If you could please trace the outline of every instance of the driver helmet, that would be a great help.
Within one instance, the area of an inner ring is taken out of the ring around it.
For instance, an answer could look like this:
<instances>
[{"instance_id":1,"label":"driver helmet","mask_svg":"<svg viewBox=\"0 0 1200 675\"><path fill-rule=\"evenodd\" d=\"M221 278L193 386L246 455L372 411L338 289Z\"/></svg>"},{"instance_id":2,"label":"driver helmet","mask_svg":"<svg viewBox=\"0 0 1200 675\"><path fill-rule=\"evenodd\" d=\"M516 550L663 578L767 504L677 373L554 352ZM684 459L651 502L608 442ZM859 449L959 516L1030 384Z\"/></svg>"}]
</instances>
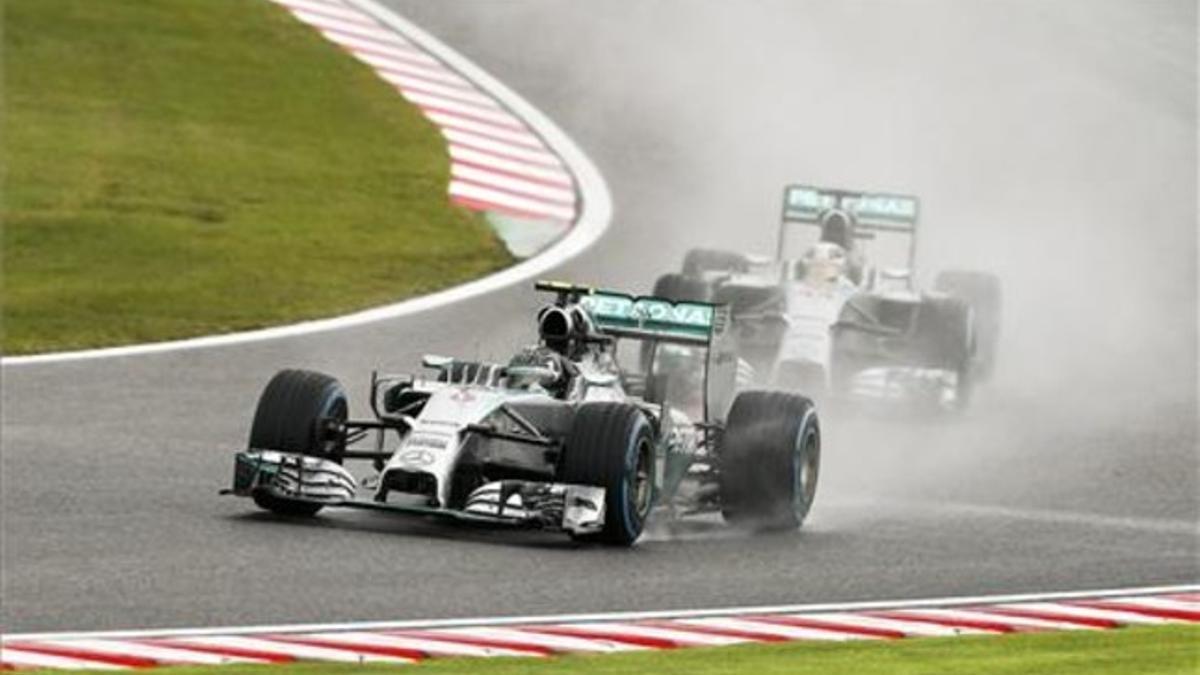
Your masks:
<instances>
[{"instance_id":1,"label":"driver helmet","mask_svg":"<svg viewBox=\"0 0 1200 675\"><path fill-rule=\"evenodd\" d=\"M578 305L565 306L551 305L541 309L538 315L539 336L543 345L573 361L579 361L584 355L589 339L595 337L598 332L589 314Z\"/></svg>"},{"instance_id":2,"label":"driver helmet","mask_svg":"<svg viewBox=\"0 0 1200 675\"><path fill-rule=\"evenodd\" d=\"M849 266L847 252L842 246L829 242L818 242L810 247L804 254L802 259L804 264L804 280L815 283L827 283L834 282L845 275Z\"/></svg>"},{"instance_id":3,"label":"driver helmet","mask_svg":"<svg viewBox=\"0 0 1200 675\"><path fill-rule=\"evenodd\" d=\"M541 344L563 356L568 356L572 353L577 332L576 321L569 310L559 306L551 305L540 310L538 316L538 327Z\"/></svg>"},{"instance_id":4,"label":"driver helmet","mask_svg":"<svg viewBox=\"0 0 1200 675\"><path fill-rule=\"evenodd\" d=\"M821 241L835 244L847 251L852 247L853 225L850 216L845 211L838 209L830 209L823 213L820 220L821 232Z\"/></svg>"}]
</instances>

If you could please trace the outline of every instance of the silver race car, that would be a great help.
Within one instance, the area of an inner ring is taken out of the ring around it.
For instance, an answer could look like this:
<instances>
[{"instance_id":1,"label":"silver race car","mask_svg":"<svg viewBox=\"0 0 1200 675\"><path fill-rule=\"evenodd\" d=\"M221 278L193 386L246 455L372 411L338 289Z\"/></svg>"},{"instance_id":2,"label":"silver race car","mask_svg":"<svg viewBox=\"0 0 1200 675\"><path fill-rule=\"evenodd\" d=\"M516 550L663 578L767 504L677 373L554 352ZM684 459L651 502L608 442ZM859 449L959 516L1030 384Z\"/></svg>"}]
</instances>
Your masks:
<instances>
[{"instance_id":1,"label":"silver race car","mask_svg":"<svg viewBox=\"0 0 1200 675\"><path fill-rule=\"evenodd\" d=\"M682 274L663 275L656 284L655 293L678 300L702 300L731 305L740 354L752 365L758 383L806 393L810 396L857 402L905 402L924 407L961 409L968 403L973 383L991 371L999 332L1000 294L998 279L987 273L953 269L939 274L932 290L919 290L914 282L914 272L919 201L913 196L792 185L786 188L775 257L763 259L728 251L696 249L687 253ZM792 256L792 232L795 224L814 226L801 254Z\"/></svg>"},{"instance_id":2,"label":"silver race car","mask_svg":"<svg viewBox=\"0 0 1200 675\"><path fill-rule=\"evenodd\" d=\"M675 302L567 284L540 282L535 287L556 298L538 313L539 342L516 353L507 363L483 363L426 355L430 376L371 376L371 420L349 420L347 396L335 378L312 372L287 369L276 374L260 397L246 450L237 453L231 494L252 498L259 507L284 515L312 516L325 507L353 507L441 517L487 524L565 531L575 538L619 545L633 544L656 505L668 517L719 511L727 521L757 529L796 528L804 521L815 496L821 445L817 415L811 400L787 392L735 391L739 361L733 351L727 307L700 302ZM652 352L675 345L704 353L695 396L699 419L667 401L666 379L658 373L622 369L618 362L618 341L637 340ZM374 469L360 477L343 466L350 460L368 461Z\"/></svg>"}]
</instances>

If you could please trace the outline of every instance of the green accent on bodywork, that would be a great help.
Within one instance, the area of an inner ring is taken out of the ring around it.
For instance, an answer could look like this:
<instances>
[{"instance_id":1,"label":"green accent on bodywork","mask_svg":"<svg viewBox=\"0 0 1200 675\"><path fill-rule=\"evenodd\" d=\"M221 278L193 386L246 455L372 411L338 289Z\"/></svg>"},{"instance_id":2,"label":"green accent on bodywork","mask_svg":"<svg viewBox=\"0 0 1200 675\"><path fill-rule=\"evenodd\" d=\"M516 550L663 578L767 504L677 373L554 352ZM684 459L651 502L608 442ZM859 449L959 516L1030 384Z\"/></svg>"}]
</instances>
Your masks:
<instances>
[{"instance_id":1,"label":"green accent on bodywork","mask_svg":"<svg viewBox=\"0 0 1200 675\"><path fill-rule=\"evenodd\" d=\"M713 326L715 306L705 303L681 302L674 303L661 298L633 296L605 291L595 291L591 294L583 296L580 302L600 328L629 328L695 337L706 338L710 335Z\"/></svg>"},{"instance_id":2,"label":"green accent on bodywork","mask_svg":"<svg viewBox=\"0 0 1200 675\"><path fill-rule=\"evenodd\" d=\"M279 463L264 461L261 453L250 451L237 452L235 459L235 468L233 484L233 493L242 493L247 492L256 485L263 483L261 476L274 476L279 471Z\"/></svg>"},{"instance_id":3,"label":"green accent on bodywork","mask_svg":"<svg viewBox=\"0 0 1200 675\"><path fill-rule=\"evenodd\" d=\"M800 220L815 220L823 211L838 207L837 196L822 192L818 189L805 186L789 186L786 191L785 198L785 217Z\"/></svg>"},{"instance_id":4,"label":"green accent on bodywork","mask_svg":"<svg viewBox=\"0 0 1200 675\"><path fill-rule=\"evenodd\" d=\"M798 185L787 186L785 197L784 217L791 220L816 221L825 210L836 208L843 209L864 221L883 221L908 224L915 223L918 216L919 202L915 196L883 193L855 193Z\"/></svg>"},{"instance_id":5,"label":"green accent on bodywork","mask_svg":"<svg viewBox=\"0 0 1200 675\"><path fill-rule=\"evenodd\" d=\"M917 215L917 200L913 197L901 195L877 194L867 194L857 198L843 198L843 206L850 212L863 219L894 221L904 223L912 223L916 221Z\"/></svg>"}]
</instances>

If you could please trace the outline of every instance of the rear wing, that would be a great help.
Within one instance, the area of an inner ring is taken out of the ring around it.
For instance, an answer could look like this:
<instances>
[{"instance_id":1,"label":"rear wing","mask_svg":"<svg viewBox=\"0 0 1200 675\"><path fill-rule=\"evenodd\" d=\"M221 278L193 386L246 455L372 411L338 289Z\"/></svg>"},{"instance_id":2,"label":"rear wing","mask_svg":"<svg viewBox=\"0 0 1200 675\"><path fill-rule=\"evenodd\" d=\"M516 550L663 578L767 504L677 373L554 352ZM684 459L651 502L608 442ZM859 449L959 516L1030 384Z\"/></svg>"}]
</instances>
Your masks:
<instances>
[{"instance_id":1,"label":"rear wing","mask_svg":"<svg viewBox=\"0 0 1200 675\"><path fill-rule=\"evenodd\" d=\"M727 306L701 302L682 301L676 302L655 296L636 296L628 293L560 282L539 281L535 285L536 290L557 293L560 304L575 303L584 309L598 328L605 334L617 337L708 347L715 336L723 332L729 314Z\"/></svg>"},{"instance_id":2,"label":"rear wing","mask_svg":"<svg viewBox=\"0 0 1200 675\"><path fill-rule=\"evenodd\" d=\"M795 184L786 186L784 190L782 213L778 239L777 257L783 259L786 226L790 224L820 225L822 217L827 211L835 209L843 211L852 216L855 222L854 237L862 239L872 239L878 231L915 235L920 213L920 200L915 196L891 193L855 191Z\"/></svg>"},{"instance_id":3,"label":"rear wing","mask_svg":"<svg viewBox=\"0 0 1200 675\"><path fill-rule=\"evenodd\" d=\"M732 401L738 362L734 348L729 306L696 301L674 301L656 296L639 296L622 292L560 282L537 281L535 290L557 294L558 304L577 304L586 311L598 329L605 335L650 342L654 344L667 343L706 349L705 368L705 406L708 419L722 419Z\"/></svg>"},{"instance_id":4,"label":"rear wing","mask_svg":"<svg viewBox=\"0 0 1200 675\"><path fill-rule=\"evenodd\" d=\"M670 343L707 346L711 343L717 322L726 318L729 308L701 302L672 302L666 299L649 296L638 297L610 291L598 290L581 298L580 303L600 329L606 333L619 337Z\"/></svg>"}]
</instances>

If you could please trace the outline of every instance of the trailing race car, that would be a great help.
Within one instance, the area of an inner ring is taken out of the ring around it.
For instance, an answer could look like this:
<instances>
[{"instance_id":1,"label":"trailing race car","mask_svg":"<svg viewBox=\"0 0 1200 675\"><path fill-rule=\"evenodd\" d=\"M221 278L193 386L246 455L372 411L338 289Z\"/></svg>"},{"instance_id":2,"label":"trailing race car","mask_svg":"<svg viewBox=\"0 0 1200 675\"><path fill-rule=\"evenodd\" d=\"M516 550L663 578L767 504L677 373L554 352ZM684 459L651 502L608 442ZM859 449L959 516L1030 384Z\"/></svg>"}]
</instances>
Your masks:
<instances>
[{"instance_id":1,"label":"trailing race car","mask_svg":"<svg viewBox=\"0 0 1200 675\"><path fill-rule=\"evenodd\" d=\"M919 201L913 196L794 186L786 187L775 258L759 258L727 251L696 249L686 255L682 274L663 275L655 285L656 294L679 300L702 300L731 305L740 353L754 367L758 383L806 393L816 398L902 400L960 410L969 400L973 382L991 372L999 332L1000 292L998 280L990 274L955 269L938 275L933 291L919 292L913 281ZM802 255L789 258L788 236L794 223L817 226ZM888 253L903 255L903 265L887 269L871 259Z\"/></svg>"},{"instance_id":2,"label":"trailing race car","mask_svg":"<svg viewBox=\"0 0 1200 675\"><path fill-rule=\"evenodd\" d=\"M237 453L232 494L251 497L260 507L279 514L310 516L330 505L445 517L490 524L566 531L575 538L626 546L637 540L654 505L675 516L718 511L732 523L767 529L796 528L804 521L815 496L821 446L818 418L811 400L787 392L734 391L737 363L730 344L728 308L701 302L676 302L566 284L539 282L535 288L555 294L555 301L538 312L539 343L521 350L505 365L425 356L432 377L372 375L371 400L374 420L349 421L347 397L335 378L302 370L281 370L268 384L259 401L246 450ZM665 401L664 379L654 372L626 371L619 366L617 344L622 339L641 341L653 352L661 345L683 345L705 352L701 383L702 419L696 420ZM345 460L371 461L375 471L361 480L343 467ZM351 444L372 438L369 448L351 449Z\"/></svg>"}]
</instances>

